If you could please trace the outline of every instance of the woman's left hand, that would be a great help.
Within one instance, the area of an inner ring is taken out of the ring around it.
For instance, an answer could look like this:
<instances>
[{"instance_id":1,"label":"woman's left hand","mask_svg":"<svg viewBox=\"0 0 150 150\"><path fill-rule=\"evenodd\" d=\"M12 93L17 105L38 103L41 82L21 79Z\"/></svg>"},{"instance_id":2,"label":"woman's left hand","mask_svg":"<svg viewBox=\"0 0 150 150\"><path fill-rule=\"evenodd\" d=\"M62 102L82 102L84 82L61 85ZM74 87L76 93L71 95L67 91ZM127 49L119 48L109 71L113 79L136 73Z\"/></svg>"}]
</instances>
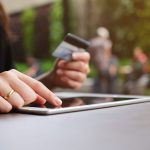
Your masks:
<instances>
[{"instance_id":1,"label":"woman's left hand","mask_svg":"<svg viewBox=\"0 0 150 150\"><path fill-rule=\"evenodd\" d=\"M53 71L51 73L51 83L52 83L54 87L69 88L77 89L81 87L83 84L87 76L87 75L90 71L89 64L90 56L88 52L74 52L72 56L72 60L70 61L58 60L58 61L55 66Z\"/></svg>"}]
</instances>

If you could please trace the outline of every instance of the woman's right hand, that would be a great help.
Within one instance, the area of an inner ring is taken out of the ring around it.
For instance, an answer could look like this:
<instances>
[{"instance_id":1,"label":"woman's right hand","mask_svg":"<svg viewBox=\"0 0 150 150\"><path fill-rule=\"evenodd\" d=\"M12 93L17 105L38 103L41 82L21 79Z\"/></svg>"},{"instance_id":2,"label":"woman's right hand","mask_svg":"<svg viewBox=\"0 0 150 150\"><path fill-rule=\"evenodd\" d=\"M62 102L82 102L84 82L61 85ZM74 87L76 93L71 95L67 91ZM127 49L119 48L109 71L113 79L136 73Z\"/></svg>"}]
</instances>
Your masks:
<instances>
[{"instance_id":1,"label":"woman's right hand","mask_svg":"<svg viewBox=\"0 0 150 150\"><path fill-rule=\"evenodd\" d=\"M12 69L12 70L0 73L0 112L2 113L6 113L10 111L11 111L12 108L19 108L23 106L33 102L36 101L39 103L43 104L47 99L47 101L55 106L60 106L62 103L60 99L46 87L40 82L20 72L16 70Z\"/></svg>"}]
</instances>

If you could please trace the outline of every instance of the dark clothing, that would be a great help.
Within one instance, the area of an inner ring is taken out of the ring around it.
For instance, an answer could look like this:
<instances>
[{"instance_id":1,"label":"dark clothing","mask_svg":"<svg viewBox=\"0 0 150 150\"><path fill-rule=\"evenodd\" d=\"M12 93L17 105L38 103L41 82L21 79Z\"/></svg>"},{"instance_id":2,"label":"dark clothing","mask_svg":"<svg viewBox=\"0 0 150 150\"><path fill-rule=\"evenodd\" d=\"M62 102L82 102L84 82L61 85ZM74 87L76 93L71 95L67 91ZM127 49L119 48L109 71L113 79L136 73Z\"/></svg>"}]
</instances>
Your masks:
<instances>
[{"instance_id":1,"label":"dark clothing","mask_svg":"<svg viewBox=\"0 0 150 150\"><path fill-rule=\"evenodd\" d=\"M6 71L11 69L15 67L14 66L12 56L11 45L10 43L5 36L2 30L0 28L0 72Z\"/></svg>"},{"instance_id":2,"label":"dark clothing","mask_svg":"<svg viewBox=\"0 0 150 150\"><path fill-rule=\"evenodd\" d=\"M115 91L116 82L117 78L117 71L118 59L114 56L111 53L111 41L106 39L98 38L93 38L95 39L91 40L91 46L89 50L89 51L91 55L91 60L96 70L97 75L94 82L93 88L93 92L96 93L114 93ZM112 68L115 68L116 70L116 72L114 73L111 72Z\"/></svg>"},{"instance_id":3,"label":"dark clothing","mask_svg":"<svg viewBox=\"0 0 150 150\"><path fill-rule=\"evenodd\" d=\"M99 61L99 65L101 69L100 71L99 68L95 71L97 71L97 77L95 79L93 90L93 92L100 93L112 93L110 94L117 92L114 90L116 90L115 86L116 88L117 77L117 73L113 75L111 75L109 71L111 66L113 66L117 67L118 65L118 61L116 57L114 56L113 56L109 59L111 60L105 61L104 59L100 60Z\"/></svg>"}]
</instances>

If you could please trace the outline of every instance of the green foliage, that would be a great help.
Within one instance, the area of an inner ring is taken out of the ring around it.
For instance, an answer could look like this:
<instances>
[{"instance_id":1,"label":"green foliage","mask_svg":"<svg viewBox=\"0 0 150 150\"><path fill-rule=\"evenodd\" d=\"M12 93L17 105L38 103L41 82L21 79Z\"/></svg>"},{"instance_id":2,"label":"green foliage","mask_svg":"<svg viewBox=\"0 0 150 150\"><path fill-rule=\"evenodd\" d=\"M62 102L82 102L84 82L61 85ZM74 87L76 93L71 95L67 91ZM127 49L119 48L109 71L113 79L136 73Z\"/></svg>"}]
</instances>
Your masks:
<instances>
[{"instance_id":1,"label":"green foliage","mask_svg":"<svg viewBox=\"0 0 150 150\"><path fill-rule=\"evenodd\" d=\"M149 50L150 46L149 38L150 36L150 21L149 23L150 15L150 2L149 0L145 0L144 2L143 0L143 7L136 10L137 21L135 23L133 27L133 30L132 31L134 35L134 37L136 40L136 45L140 45L146 52L150 54Z\"/></svg>"},{"instance_id":2,"label":"green foliage","mask_svg":"<svg viewBox=\"0 0 150 150\"><path fill-rule=\"evenodd\" d=\"M39 61L42 63L40 63L41 65L41 70L44 72L46 72L52 69L53 69L54 61L51 59L47 59Z\"/></svg>"},{"instance_id":3,"label":"green foliage","mask_svg":"<svg viewBox=\"0 0 150 150\"><path fill-rule=\"evenodd\" d=\"M133 48L136 46L139 46L143 48L146 52L150 54L149 50L150 46L149 38L150 34L150 21L149 23L150 17L150 1L148 0L140 1L142 0L102 0L103 8L101 16L104 16L104 19L102 20L102 24L106 26L110 31L112 33L112 37L114 45L114 49L116 53L126 57L131 56L133 52Z\"/></svg>"},{"instance_id":4,"label":"green foliage","mask_svg":"<svg viewBox=\"0 0 150 150\"><path fill-rule=\"evenodd\" d=\"M54 61L51 59L43 59L45 60L40 60L41 71L42 70L44 72L46 72L52 69L54 64ZM22 71L20 72L25 72L28 68L27 64L25 63L23 63L17 62L16 65L17 70Z\"/></svg>"},{"instance_id":5,"label":"green foliage","mask_svg":"<svg viewBox=\"0 0 150 150\"><path fill-rule=\"evenodd\" d=\"M76 14L76 19L74 15L73 17L72 15L71 23L73 22L76 26L76 31L77 33L78 29L79 28L83 29L83 34L86 33L87 37L85 38L93 38L95 35L97 27L102 26L103 26L107 27L110 31L111 38L113 42L113 50L118 56L123 57L130 57L133 53L133 48L137 46L142 46L143 50L150 54L149 47L150 49L149 35L150 37L150 1L148 0L93 0L88 0L83 3L79 2L79 3L76 8L77 9L70 9L70 10L75 12L69 12L69 14ZM74 0L70 0L72 1L72 3L71 7L73 8L73 2L78 4L78 2ZM79 4L83 4L80 8L84 8L81 10L77 8ZM85 28L81 26L82 25L86 26L85 27ZM84 14L83 12L84 9Z\"/></svg>"},{"instance_id":6,"label":"green foliage","mask_svg":"<svg viewBox=\"0 0 150 150\"><path fill-rule=\"evenodd\" d=\"M89 72L88 77L93 77L97 76L95 68L91 62L90 67L90 74Z\"/></svg>"},{"instance_id":7,"label":"green foliage","mask_svg":"<svg viewBox=\"0 0 150 150\"><path fill-rule=\"evenodd\" d=\"M34 41L33 43L34 37L34 26L35 14L35 10L33 9L28 9L24 11L21 16L22 29L23 35L23 44L24 48L26 51L27 55L31 55L32 53L33 45Z\"/></svg>"},{"instance_id":8,"label":"green foliage","mask_svg":"<svg viewBox=\"0 0 150 150\"><path fill-rule=\"evenodd\" d=\"M16 64L15 64L18 71L23 72L28 69L28 66L24 63L17 62Z\"/></svg>"},{"instance_id":9,"label":"green foliage","mask_svg":"<svg viewBox=\"0 0 150 150\"><path fill-rule=\"evenodd\" d=\"M63 38L64 33L63 30L63 25L62 21L63 17L63 11L62 0L56 0L53 5L52 8L51 12L50 13L50 22L51 20L50 24L51 22L50 27L50 39L51 40L50 43L51 41L50 45L51 43L50 47L51 45L50 49L53 50L54 50L61 41Z\"/></svg>"}]
</instances>

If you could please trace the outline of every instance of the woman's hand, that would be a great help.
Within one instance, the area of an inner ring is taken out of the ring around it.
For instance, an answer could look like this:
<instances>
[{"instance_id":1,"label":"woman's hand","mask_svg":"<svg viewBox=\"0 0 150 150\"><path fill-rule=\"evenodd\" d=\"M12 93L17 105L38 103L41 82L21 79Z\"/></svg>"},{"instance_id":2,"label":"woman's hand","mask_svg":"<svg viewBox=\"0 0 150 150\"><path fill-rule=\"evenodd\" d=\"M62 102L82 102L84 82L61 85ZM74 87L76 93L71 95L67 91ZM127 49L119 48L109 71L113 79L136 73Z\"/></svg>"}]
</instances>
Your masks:
<instances>
[{"instance_id":1,"label":"woman's hand","mask_svg":"<svg viewBox=\"0 0 150 150\"><path fill-rule=\"evenodd\" d=\"M51 82L54 87L69 88L71 88L76 89L81 87L87 76L87 75L90 71L89 64L90 56L88 52L74 52L72 56L72 61L68 61L60 60L56 63L56 65L51 73Z\"/></svg>"},{"instance_id":2,"label":"woman's hand","mask_svg":"<svg viewBox=\"0 0 150 150\"><path fill-rule=\"evenodd\" d=\"M11 111L12 108L19 108L23 106L24 105L31 103L35 101L38 103L42 104L46 102L46 100L55 106L59 106L62 104L61 100L57 97L48 89L40 82L30 77L23 74L18 71L13 69L14 70L7 71L0 73L0 112L5 113Z\"/></svg>"}]
</instances>

